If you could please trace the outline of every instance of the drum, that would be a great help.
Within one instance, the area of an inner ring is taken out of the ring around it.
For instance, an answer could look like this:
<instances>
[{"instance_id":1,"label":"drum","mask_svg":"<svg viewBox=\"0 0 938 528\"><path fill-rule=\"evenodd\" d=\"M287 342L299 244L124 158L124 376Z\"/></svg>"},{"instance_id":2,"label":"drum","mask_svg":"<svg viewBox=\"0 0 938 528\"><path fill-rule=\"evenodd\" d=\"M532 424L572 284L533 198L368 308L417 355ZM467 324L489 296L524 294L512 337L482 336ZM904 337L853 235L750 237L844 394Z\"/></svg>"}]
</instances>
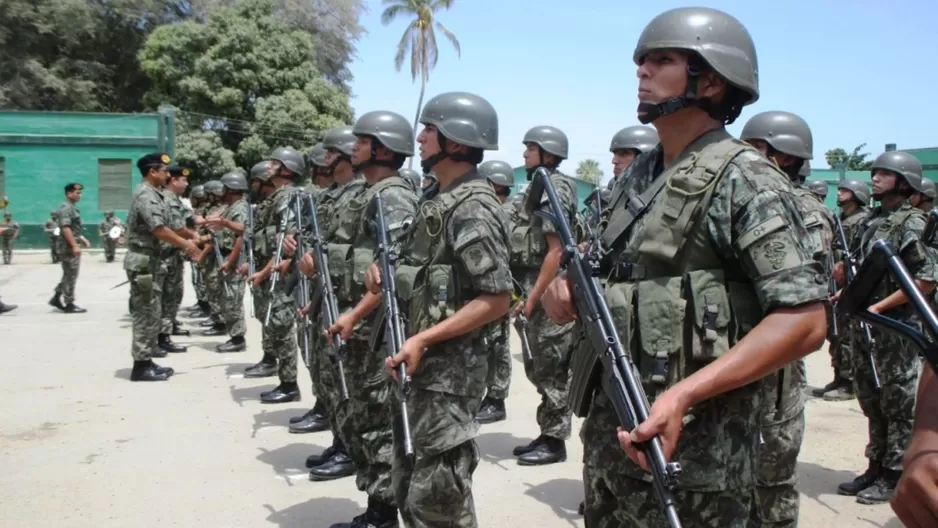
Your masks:
<instances>
[{"instance_id":1,"label":"drum","mask_svg":"<svg viewBox=\"0 0 938 528\"><path fill-rule=\"evenodd\" d=\"M53 231L53 235L57 237L61 235L61 228L59 227L55 227L55 228Z\"/></svg>"},{"instance_id":2,"label":"drum","mask_svg":"<svg viewBox=\"0 0 938 528\"><path fill-rule=\"evenodd\" d=\"M119 240L122 234L122 230L121 226L116 225L112 226L108 233L108 237L112 240Z\"/></svg>"}]
</instances>

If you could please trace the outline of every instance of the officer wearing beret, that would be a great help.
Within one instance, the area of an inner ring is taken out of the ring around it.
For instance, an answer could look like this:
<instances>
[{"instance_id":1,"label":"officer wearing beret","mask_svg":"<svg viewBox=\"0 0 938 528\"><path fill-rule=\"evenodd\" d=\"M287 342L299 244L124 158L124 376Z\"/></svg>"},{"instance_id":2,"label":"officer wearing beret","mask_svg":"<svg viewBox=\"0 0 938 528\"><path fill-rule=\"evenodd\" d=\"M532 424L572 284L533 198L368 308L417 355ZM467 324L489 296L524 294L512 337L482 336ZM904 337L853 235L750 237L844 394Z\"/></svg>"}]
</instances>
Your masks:
<instances>
[{"instance_id":1,"label":"officer wearing beret","mask_svg":"<svg viewBox=\"0 0 938 528\"><path fill-rule=\"evenodd\" d=\"M62 265L63 276L60 282L55 288L53 297L49 300L50 305L66 313L83 313L87 311L74 304L75 296L75 288L80 266L81 248L79 243L83 244L86 248L91 247L89 241L84 237L80 214L76 205L80 200L83 189L83 185L79 183L70 183L64 188L66 199L57 210L58 215L58 226L61 230L56 249L57 254Z\"/></svg>"}]
</instances>

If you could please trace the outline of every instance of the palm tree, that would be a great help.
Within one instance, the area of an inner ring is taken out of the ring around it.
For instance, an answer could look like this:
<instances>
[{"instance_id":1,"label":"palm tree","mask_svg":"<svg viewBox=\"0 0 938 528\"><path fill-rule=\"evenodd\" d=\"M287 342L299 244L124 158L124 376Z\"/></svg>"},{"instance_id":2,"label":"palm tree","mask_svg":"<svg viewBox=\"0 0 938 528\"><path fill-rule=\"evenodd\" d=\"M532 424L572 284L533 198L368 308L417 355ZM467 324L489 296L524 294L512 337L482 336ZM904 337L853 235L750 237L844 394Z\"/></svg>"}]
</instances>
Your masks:
<instances>
[{"instance_id":1,"label":"palm tree","mask_svg":"<svg viewBox=\"0 0 938 528\"><path fill-rule=\"evenodd\" d=\"M381 16L382 25L388 25L400 16L412 18L398 44L395 59L395 69L400 72L409 50L412 78L415 83L419 74L421 81L421 87L414 124L415 136L430 71L436 66L438 59L438 49L436 35L437 29L452 43L457 53L457 57L461 56L460 44L455 35L441 23L435 20L435 14L439 11L449 9L455 0L382 0L386 7ZM408 167L412 167L414 158L410 158Z\"/></svg>"},{"instance_id":2,"label":"palm tree","mask_svg":"<svg viewBox=\"0 0 938 528\"><path fill-rule=\"evenodd\" d=\"M598 184L601 180L604 174L602 170L601 170L597 161L592 159L585 159L580 162L576 170L576 176L580 179L591 183Z\"/></svg>"}]
</instances>

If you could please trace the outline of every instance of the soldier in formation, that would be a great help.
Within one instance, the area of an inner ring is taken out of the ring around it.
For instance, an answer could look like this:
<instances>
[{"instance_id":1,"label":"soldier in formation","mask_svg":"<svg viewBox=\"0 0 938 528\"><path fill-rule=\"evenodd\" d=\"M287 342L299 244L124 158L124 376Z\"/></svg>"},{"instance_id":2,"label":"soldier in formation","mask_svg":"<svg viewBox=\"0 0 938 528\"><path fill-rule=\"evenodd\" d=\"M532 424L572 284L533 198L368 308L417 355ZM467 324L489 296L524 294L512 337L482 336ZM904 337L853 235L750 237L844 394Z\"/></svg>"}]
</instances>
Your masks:
<instances>
[{"instance_id":1,"label":"soldier in formation","mask_svg":"<svg viewBox=\"0 0 938 528\"><path fill-rule=\"evenodd\" d=\"M46 221L43 227L43 230L47 235L49 243L51 259L53 264L58 263L57 245L61 230L58 225L58 211L52 211L50 215L50 219Z\"/></svg>"},{"instance_id":2,"label":"soldier in formation","mask_svg":"<svg viewBox=\"0 0 938 528\"><path fill-rule=\"evenodd\" d=\"M203 318L211 316L211 308L207 300L204 281L200 267L193 263L190 268L191 280L197 301L196 304L188 308L189 315L195 318ZM204 218L208 202L207 196L205 192L204 185L197 185L192 187L189 196L191 209L194 219ZM196 221L197 226L200 223Z\"/></svg>"},{"instance_id":3,"label":"soldier in formation","mask_svg":"<svg viewBox=\"0 0 938 528\"><path fill-rule=\"evenodd\" d=\"M49 304L65 313L83 313L87 310L78 306L74 303L75 297L75 289L80 267L81 253L81 244L87 249L91 245L83 235L83 228L79 211L76 204L80 201L83 187L80 183L71 183L65 186L65 200L57 211L58 225L60 232L57 243L56 252L62 264L63 277L55 289L53 297L49 300Z\"/></svg>"},{"instance_id":4,"label":"soldier in formation","mask_svg":"<svg viewBox=\"0 0 938 528\"><path fill-rule=\"evenodd\" d=\"M185 256L182 250L173 244L161 241L159 245L160 249L160 258L165 269L161 276L164 282L161 286L161 322L157 342L159 350L170 353L181 353L187 351L187 347L173 342L171 336L189 336L190 332L182 328L177 316L184 292L184 268ZM168 167L169 177L160 192L167 208L163 218L167 228L187 239L197 239L199 235L193 230L194 218L190 210L186 208L181 199L188 186L189 169L178 166Z\"/></svg>"},{"instance_id":5,"label":"soldier in formation","mask_svg":"<svg viewBox=\"0 0 938 528\"><path fill-rule=\"evenodd\" d=\"M20 231L20 227L18 223L13 220L12 212L6 211L3 216L4 220L0 225L0 245L2 245L2 253L3 263L7 265L12 263L14 242Z\"/></svg>"},{"instance_id":6,"label":"soldier in formation","mask_svg":"<svg viewBox=\"0 0 938 528\"><path fill-rule=\"evenodd\" d=\"M613 178L609 183L610 190L620 181L620 177L632 163L638 155L652 150L659 142L658 135L654 128L647 126L630 126L618 131L612 138L609 150L613 155L612 161L613 167Z\"/></svg>"},{"instance_id":7,"label":"soldier in formation","mask_svg":"<svg viewBox=\"0 0 938 528\"><path fill-rule=\"evenodd\" d=\"M123 227L119 218L116 217L113 210L107 210L104 219L98 226L98 236L101 238L106 262L110 263L114 261L119 238L123 238ZM115 238L111 236L112 231L116 226L120 229L119 237Z\"/></svg>"}]
</instances>

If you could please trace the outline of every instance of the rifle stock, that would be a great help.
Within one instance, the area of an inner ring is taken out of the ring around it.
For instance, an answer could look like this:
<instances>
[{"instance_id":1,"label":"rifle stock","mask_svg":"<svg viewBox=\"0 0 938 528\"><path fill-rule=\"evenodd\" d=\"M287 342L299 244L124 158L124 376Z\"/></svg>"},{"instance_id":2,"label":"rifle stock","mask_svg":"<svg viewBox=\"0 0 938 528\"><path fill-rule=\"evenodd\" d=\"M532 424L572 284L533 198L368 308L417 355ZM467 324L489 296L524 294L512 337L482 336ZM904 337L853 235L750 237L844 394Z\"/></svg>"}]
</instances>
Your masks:
<instances>
[{"instance_id":1,"label":"rifle stock","mask_svg":"<svg viewBox=\"0 0 938 528\"><path fill-rule=\"evenodd\" d=\"M648 419L650 410L646 394L636 375L636 370L630 356L621 343L598 278L599 259L594 247L585 254L579 251L559 198L546 169L540 167L534 173L526 206L529 212L550 220L558 229L563 249L561 265L566 271L573 288L572 292L579 320L590 342L594 361L582 358L572 361L577 366L586 367L579 380L588 379L601 375L603 390L613 405L620 423L625 430L630 431ZM660 437L654 437L640 446L648 460L657 497L671 526L677 528L681 526L677 513L676 502L672 492L681 472L680 464L666 461ZM550 212L539 210L543 193L547 194ZM597 371L595 363L596 355L603 366L601 374ZM570 392L574 393L572 383Z\"/></svg>"},{"instance_id":2,"label":"rifle stock","mask_svg":"<svg viewBox=\"0 0 938 528\"><path fill-rule=\"evenodd\" d=\"M297 303L301 309L305 308L310 300L308 279L298 270L297 260L305 254L304 242L301 230L302 223L301 193L294 195L293 202L294 214L297 222L298 230L296 238L297 247L292 259L292 272L285 282L286 292L293 292L298 285L299 291ZM302 315L298 314L299 322L301 326L300 345L304 363L309 369L311 359L310 350L310 326L308 313L302 313Z\"/></svg>"},{"instance_id":3,"label":"rifle stock","mask_svg":"<svg viewBox=\"0 0 938 528\"><path fill-rule=\"evenodd\" d=\"M857 274L857 265L855 257L851 253L839 215L834 215L837 235L843 249L844 254L843 258L844 274L848 285L853 282ZM881 386L873 353L875 342L868 323L861 320L858 323L866 354L866 358L870 369L873 388L879 390ZM836 321L836 317L832 318Z\"/></svg>"}]
</instances>

